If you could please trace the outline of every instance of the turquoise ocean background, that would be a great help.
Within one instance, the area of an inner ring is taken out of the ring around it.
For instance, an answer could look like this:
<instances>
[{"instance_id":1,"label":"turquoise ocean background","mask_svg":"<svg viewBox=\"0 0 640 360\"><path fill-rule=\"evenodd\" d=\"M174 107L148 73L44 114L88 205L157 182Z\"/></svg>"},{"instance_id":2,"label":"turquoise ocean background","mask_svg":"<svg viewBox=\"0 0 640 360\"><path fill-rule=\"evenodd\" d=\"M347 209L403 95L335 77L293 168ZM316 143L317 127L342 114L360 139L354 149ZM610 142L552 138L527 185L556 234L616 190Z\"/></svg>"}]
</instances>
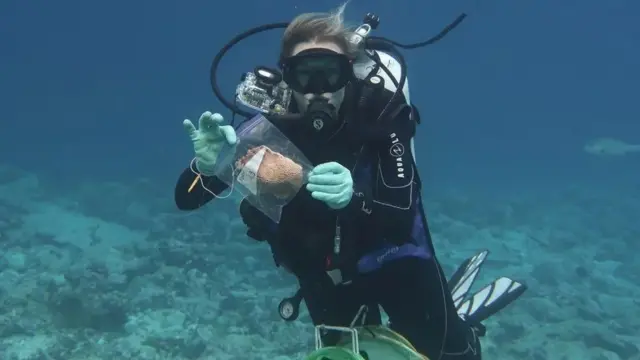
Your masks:
<instances>
[{"instance_id":1,"label":"turquoise ocean background","mask_svg":"<svg viewBox=\"0 0 640 360\"><path fill-rule=\"evenodd\" d=\"M330 10L340 4L334 1L113 1L4 1L0 3L0 333L0 360L144 359L299 359L312 348L312 329L307 314L289 325L278 318L276 304L295 291L295 279L275 268L268 248L247 238L237 212L237 199L222 200L188 215L174 210L173 191L175 181L192 157L191 144L180 123L185 118L196 120L205 109L229 114L211 95L208 69L215 53L234 35L252 26L290 20L301 12ZM461 260L484 248L491 250L480 285L504 274L525 282L531 287L522 299L487 322L485 359L640 359L640 245L640 152L617 156L595 156L582 150L587 141L605 136L640 145L640 112L638 104L640 73L640 2L630 0L504 1L371 1L353 0L347 8L347 20L358 25L367 11L382 18L377 34L406 44L431 37L463 11L470 16L438 45L406 52L412 101L419 107L423 119L416 139L417 160L425 185L424 197L439 256L449 274ZM231 97L242 73L261 65L275 66L281 31L258 35L234 48L220 66L220 86Z\"/></svg>"}]
</instances>

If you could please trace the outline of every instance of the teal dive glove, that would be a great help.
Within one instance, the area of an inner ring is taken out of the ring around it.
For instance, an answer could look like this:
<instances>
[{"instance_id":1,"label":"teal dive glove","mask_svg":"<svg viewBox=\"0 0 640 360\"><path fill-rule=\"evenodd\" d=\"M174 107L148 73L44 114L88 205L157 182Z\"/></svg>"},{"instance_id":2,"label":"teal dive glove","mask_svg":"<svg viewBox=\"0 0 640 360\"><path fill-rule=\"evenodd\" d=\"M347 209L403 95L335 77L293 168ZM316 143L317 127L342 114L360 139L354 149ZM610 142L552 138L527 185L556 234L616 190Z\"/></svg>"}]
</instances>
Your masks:
<instances>
[{"instance_id":1,"label":"teal dive glove","mask_svg":"<svg viewBox=\"0 0 640 360\"><path fill-rule=\"evenodd\" d=\"M215 165L220 152L225 144L234 145L237 141L237 137L235 131L231 125L221 125L224 120L220 114L207 111L200 116L197 129L191 121L186 119L182 122L192 142L194 147L196 167L200 173L206 176L210 176L214 175Z\"/></svg>"},{"instance_id":2,"label":"teal dive glove","mask_svg":"<svg viewBox=\"0 0 640 360\"><path fill-rule=\"evenodd\" d=\"M337 210L346 207L350 202L353 195L353 179L349 170L337 162L331 162L317 165L309 174L307 188L313 198L321 201L325 203L331 208Z\"/></svg>"}]
</instances>

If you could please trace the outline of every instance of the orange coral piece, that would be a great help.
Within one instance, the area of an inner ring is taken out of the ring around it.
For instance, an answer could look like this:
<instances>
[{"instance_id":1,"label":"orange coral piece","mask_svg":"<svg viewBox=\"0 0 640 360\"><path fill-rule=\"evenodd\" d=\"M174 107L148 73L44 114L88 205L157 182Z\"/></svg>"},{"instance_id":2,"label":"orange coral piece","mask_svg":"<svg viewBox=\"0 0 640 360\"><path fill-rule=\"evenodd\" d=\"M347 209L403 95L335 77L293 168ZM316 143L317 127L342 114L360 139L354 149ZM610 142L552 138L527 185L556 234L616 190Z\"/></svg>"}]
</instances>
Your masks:
<instances>
[{"instance_id":1,"label":"orange coral piece","mask_svg":"<svg viewBox=\"0 0 640 360\"><path fill-rule=\"evenodd\" d=\"M236 167L239 170L254 156L261 150L265 150L264 156L259 166L257 173L257 178L263 189L280 198L289 198L295 195L302 185L303 181L303 171L302 166L289 158L264 146L260 146L249 149L246 155L237 160Z\"/></svg>"}]
</instances>

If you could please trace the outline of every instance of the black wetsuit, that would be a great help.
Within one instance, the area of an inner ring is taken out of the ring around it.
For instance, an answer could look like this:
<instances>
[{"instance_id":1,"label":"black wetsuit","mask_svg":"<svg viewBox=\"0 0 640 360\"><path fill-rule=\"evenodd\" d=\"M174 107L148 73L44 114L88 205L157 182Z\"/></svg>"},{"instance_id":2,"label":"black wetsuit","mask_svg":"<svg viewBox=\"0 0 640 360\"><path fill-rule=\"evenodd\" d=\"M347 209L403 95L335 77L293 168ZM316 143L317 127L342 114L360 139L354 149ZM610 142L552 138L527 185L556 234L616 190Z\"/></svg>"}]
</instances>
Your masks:
<instances>
[{"instance_id":1,"label":"black wetsuit","mask_svg":"<svg viewBox=\"0 0 640 360\"><path fill-rule=\"evenodd\" d=\"M355 121L350 115L355 110L343 107L341 116L350 120L329 139L313 140L313 133L302 129L309 124L276 124L314 165L335 161L352 170L354 182L354 198L344 210L332 210L323 203L312 199L308 191L302 189L283 210L281 221L277 226L244 200L240 209L250 237L270 244L276 263L286 267L298 277L304 299L314 324L348 326L362 305L368 305L367 323L380 323L379 304L389 316L392 328L404 336L422 353L432 359L480 359L480 348L474 332L457 314L442 270L436 259L421 201L420 183L411 150L410 141L415 132L415 124L409 117L410 111L393 112L395 118L384 120L374 126L363 121L379 114L388 99L380 99ZM214 197L199 185L190 192L186 191L195 179L194 169L187 168L179 178L175 192L176 205L183 210L194 210ZM226 185L215 178L203 177L206 188L218 193L226 189ZM347 283L334 285L326 271L338 267ZM339 256L332 254L337 223L340 227L342 250Z\"/></svg>"}]
</instances>

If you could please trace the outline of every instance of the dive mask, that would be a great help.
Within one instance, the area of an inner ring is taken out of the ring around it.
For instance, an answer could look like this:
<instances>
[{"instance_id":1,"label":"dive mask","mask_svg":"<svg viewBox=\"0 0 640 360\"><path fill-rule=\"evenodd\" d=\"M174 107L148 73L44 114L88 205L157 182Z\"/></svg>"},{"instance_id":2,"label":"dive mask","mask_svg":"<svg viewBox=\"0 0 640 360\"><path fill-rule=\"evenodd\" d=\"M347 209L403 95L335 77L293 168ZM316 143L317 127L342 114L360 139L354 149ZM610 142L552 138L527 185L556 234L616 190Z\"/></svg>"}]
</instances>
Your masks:
<instances>
[{"instance_id":1,"label":"dive mask","mask_svg":"<svg viewBox=\"0 0 640 360\"><path fill-rule=\"evenodd\" d=\"M321 49L317 48L303 51L293 56L283 59L281 63L284 82L294 91L304 94L317 94L332 93L341 89L354 78L353 68L352 63L346 55L338 53L328 49Z\"/></svg>"}]
</instances>

